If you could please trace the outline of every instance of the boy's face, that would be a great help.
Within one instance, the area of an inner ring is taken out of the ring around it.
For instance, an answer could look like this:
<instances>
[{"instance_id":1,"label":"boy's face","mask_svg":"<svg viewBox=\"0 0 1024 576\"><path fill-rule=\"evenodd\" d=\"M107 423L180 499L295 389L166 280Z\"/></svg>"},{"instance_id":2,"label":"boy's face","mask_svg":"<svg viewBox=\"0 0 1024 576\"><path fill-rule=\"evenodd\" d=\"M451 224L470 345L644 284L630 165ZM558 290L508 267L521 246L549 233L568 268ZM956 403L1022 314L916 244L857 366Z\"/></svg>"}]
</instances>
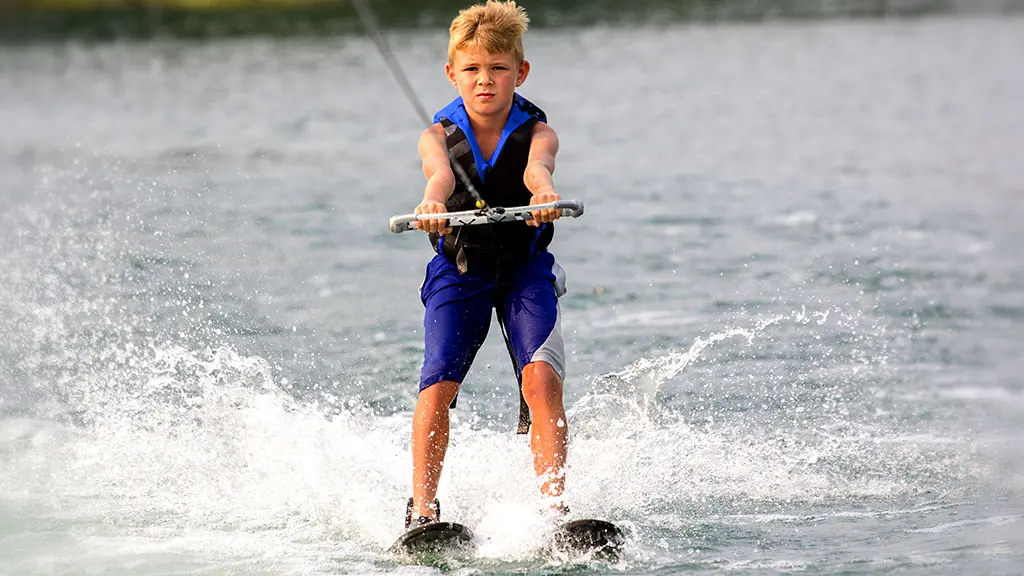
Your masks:
<instances>
[{"instance_id":1,"label":"boy's face","mask_svg":"<svg viewBox=\"0 0 1024 576\"><path fill-rule=\"evenodd\" d=\"M486 116L507 114L516 88L524 82L529 72L529 64L526 60L517 64L515 57L507 53L491 53L472 43L464 49L455 52L452 62L446 64L446 70L449 80L458 90L468 112L480 116Z\"/></svg>"}]
</instances>

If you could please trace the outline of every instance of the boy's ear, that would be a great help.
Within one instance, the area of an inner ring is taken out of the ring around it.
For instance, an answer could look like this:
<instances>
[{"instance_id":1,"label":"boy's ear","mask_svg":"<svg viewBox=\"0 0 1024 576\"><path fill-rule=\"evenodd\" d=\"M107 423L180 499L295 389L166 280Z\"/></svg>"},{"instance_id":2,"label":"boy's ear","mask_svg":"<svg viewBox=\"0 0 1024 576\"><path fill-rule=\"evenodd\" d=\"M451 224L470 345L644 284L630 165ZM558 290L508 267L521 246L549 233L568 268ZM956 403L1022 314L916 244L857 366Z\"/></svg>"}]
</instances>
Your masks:
<instances>
[{"instance_id":1,"label":"boy's ear","mask_svg":"<svg viewBox=\"0 0 1024 576\"><path fill-rule=\"evenodd\" d=\"M445 68L446 76L448 77L449 81L452 85L457 87L455 75L455 70L450 62L445 64Z\"/></svg>"},{"instance_id":2,"label":"boy's ear","mask_svg":"<svg viewBox=\"0 0 1024 576\"><path fill-rule=\"evenodd\" d=\"M521 86L526 80L530 70L530 64L527 60L523 60L519 66L516 82L516 87Z\"/></svg>"}]
</instances>

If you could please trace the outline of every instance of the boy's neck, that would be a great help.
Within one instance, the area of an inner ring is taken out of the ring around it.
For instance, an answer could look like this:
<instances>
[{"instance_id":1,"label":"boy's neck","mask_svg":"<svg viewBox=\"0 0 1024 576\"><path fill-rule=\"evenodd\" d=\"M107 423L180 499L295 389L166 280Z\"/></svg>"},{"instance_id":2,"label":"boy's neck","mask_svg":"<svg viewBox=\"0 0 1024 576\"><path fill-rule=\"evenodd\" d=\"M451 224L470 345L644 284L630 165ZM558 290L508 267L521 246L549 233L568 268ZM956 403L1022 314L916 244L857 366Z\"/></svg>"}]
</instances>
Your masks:
<instances>
[{"instance_id":1,"label":"boy's neck","mask_svg":"<svg viewBox=\"0 0 1024 576\"><path fill-rule=\"evenodd\" d=\"M467 110L467 116L474 134L478 136L500 134L503 130L511 111L511 105L505 110L503 114L498 114L481 116L471 113Z\"/></svg>"}]
</instances>

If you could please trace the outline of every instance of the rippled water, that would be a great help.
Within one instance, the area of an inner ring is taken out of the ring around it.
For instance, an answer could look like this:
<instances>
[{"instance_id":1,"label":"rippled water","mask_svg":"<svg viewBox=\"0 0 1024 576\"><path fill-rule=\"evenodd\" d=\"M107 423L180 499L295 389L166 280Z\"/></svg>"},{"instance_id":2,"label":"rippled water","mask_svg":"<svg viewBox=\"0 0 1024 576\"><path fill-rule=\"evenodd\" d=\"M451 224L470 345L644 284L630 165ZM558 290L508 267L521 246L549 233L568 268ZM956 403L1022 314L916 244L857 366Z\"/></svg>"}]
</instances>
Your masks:
<instances>
[{"instance_id":1,"label":"rippled water","mask_svg":"<svg viewBox=\"0 0 1024 576\"><path fill-rule=\"evenodd\" d=\"M441 492L445 515L471 525L483 539L477 559L448 568L459 573L736 572L1019 574L1024 564L1024 467L1019 446L1024 430L1024 189L1021 184L1024 84L1016 70L1024 45L1024 19L1008 17L539 29L529 33L526 51L535 68L522 92L546 110L563 143L556 178L562 196L586 202L586 216L559 224L553 250L570 275L562 303L569 359L570 502L577 514L610 518L628 528L630 541L622 564L575 564L545 557L526 442L512 433L517 409L514 379L500 339L487 342L463 390ZM420 572L383 553L399 532L410 475L407 441L422 349L421 309L416 293L430 249L422 236L387 232L387 216L411 211L423 190L414 143L421 127L371 45L360 37L52 45L8 48L0 58L0 432L0 574L303 574ZM453 97L442 75L445 35L411 31L392 38L401 60L431 110Z\"/></svg>"}]
</instances>

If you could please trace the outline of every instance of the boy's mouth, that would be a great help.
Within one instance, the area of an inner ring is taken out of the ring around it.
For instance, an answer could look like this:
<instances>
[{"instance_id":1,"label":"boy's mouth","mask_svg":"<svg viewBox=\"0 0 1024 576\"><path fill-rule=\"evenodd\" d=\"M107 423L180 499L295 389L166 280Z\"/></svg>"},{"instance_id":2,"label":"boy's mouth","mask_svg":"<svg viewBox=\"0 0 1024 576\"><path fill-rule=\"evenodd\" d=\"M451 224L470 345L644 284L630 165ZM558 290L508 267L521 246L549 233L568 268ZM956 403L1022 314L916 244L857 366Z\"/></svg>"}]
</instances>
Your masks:
<instances>
[{"instance_id":1,"label":"boy's mouth","mask_svg":"<svg viewBox=\"0 0 1024 576\"><path fill-rule=\"evenodd\" d=\"M478 99L487 100L493 99L495 95L492 93L483 92L485 93L478 93L476 96Z\"/></svg>"}]
</instances>

